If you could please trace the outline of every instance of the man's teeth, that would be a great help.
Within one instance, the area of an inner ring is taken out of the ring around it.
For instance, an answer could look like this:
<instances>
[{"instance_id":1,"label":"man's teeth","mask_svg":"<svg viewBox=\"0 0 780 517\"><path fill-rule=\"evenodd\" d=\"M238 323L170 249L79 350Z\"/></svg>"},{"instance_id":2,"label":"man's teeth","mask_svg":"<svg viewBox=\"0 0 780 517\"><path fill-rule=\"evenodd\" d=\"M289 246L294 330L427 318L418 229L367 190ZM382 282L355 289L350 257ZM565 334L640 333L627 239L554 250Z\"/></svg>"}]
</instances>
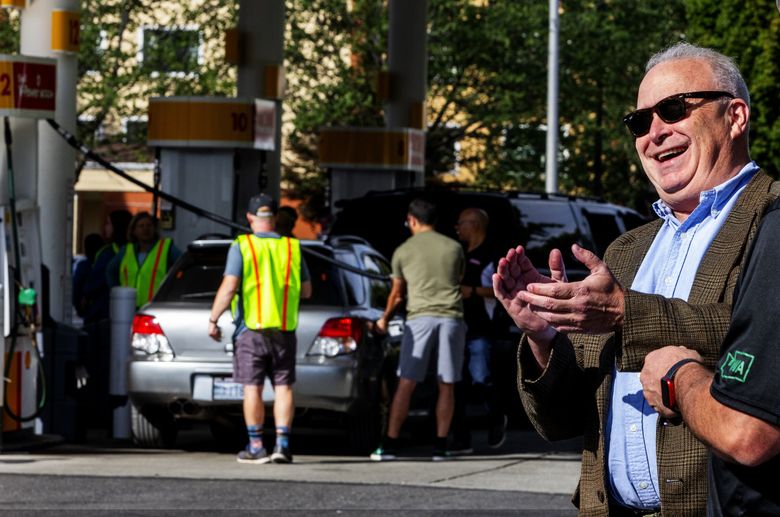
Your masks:
<instances>
[{"instance_id":1,"label":"man's teeth","mask_svg":"<svg viewBox=\"0 0 780 517\"><path fill-rule=\"evenodd\" d=\"M685 151L685 148L678 148L666 151L656 156L659 161L664 161L672 158L681 154Z\"/></svg>"}]
</instances>

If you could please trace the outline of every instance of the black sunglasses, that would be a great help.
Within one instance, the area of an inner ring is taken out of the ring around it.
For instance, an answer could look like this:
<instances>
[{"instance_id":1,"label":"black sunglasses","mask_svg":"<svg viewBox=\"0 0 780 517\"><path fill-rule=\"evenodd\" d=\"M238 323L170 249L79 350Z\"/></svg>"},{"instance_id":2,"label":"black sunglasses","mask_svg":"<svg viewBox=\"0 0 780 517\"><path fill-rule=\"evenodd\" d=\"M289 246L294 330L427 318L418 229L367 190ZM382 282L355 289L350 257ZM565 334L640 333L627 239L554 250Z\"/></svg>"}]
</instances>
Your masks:
<instances>
[{"instance_id":1,"label":"black sunglasses","mask_svg":"<svg viewBox=\"0 0 780 517\"><path fill-rule=\"evenodd\" d=\"M667 123L674 123L679 121L686 117L688 106L685 100L689 98L702 99L717 99L723 97L734 98L733 94L723 91L699 91L695 92L683 93L670 96L663 99L650 108L639 109L628 114L623 118L623 122L636 139L645 135L649 132L652 122L653 112L657 113L662 120Z\"/></svg>"}]
</instances>

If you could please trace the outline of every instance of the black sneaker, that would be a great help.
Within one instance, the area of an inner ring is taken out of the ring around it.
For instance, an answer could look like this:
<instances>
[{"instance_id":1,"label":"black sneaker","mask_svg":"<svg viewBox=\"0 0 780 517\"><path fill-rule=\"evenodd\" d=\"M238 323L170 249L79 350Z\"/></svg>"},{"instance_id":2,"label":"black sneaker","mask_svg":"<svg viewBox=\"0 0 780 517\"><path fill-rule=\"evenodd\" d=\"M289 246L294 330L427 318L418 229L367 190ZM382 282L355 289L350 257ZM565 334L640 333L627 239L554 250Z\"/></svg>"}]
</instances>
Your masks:
<instances>
[{"instance_id":1,"label":"black sneaker","mask_svg":"<svg viewBox=\"0 0 780 517\"><path fill-rule=\"evenodd\" d=\"M378 462L387 461L395 461L398 457L397 451L395 449L385 448L383 446L379 446L370 456L370 460Z\"/></svg>"},{"instance_id":2,"label":"black sneaker","mask_svg":"<svg viewBox=\"0 0 780 517\"><path fill-rule=\"evenodd\" d=\"M239 452L236 460L240 463L246 463L263 464L267 463L271 461L271 459L268 455L264 447L254 452L251 449L249 445L247 445L246 449Z\"/></svg>"},{"instance_id":3,"label":"black sneaker","mask_svg":"<svg viewBox=\"0 0 780 517\"><path fill-rule=\"evenodd\" d=\"M451 454L456 456L459 455L464 455L473 454L474 450L471 445L470 440L466 440L454 439L448 449Z\"/></svg>"},{"instance_id":4,"label":"black sneaker","mask_svg":"<svg viewBox=\"0 0 780 517\"><path fill-rule=\"evenodd\" d=\"M494 423L491 426L488 433L488 444L490 448L496 449L500 447L505 443L506 437L506 429L508 421L506 414L502 414L498 420Z\"/></svg>"},{"instance_id":5,"label":"black sneaker","mask_svg":"<svg viewBox=\"0 0 780 517\"><path fill-rule=\"evenodd\" d=\"M432 456L432 461L446 461L454 459L455 455L449 449L444 449L434 448Z\"/></svg>"},{"instance_id":6,"label":"black sneaker","mask_svg":"<svg viewBox=\"0 0 780 517\"><path fill-rule=\"evenodd\" d=\"M286 463L293 463L293 457L288 447L282 447L277 444L274 448L274 450L270 458L273 463L281 464Z\"/></svg>"}]
</instances>

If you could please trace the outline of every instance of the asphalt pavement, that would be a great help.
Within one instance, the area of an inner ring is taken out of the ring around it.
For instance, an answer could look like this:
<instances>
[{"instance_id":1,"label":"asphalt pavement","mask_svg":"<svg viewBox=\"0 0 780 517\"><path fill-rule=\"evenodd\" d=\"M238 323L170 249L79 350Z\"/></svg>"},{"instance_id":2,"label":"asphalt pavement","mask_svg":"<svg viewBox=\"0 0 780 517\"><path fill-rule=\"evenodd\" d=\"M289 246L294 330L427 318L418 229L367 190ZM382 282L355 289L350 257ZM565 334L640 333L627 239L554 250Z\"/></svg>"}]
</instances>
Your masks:
<instances>
[{"instance_id":1,"label":"asphalt pavement","mask_svg":"<svg viewBox=\"0 0 780 517\"><path fill-rule=\"evenodd\" d=\"M329 514L391 514L438 515L455 512L467 515L574 515L570 500L579 476L579 442L573 441L550 445L530 430L510 430L506 444L497 451L487 448L484 432L475 433L475 454L444 462L430 461L430 445L409 443L401 461L374 463L365 456L344 455L326 436L293 435L294 464L238 465L234 452L220 452L205 430L197 427L180 434L177 450L139 449L124 441L97 438L83 444L64 443L36 450L7 451L0 455L0 513L39 514L64 513L98 515L152 515L240 513Z\"/></svg>"}]
</instances>

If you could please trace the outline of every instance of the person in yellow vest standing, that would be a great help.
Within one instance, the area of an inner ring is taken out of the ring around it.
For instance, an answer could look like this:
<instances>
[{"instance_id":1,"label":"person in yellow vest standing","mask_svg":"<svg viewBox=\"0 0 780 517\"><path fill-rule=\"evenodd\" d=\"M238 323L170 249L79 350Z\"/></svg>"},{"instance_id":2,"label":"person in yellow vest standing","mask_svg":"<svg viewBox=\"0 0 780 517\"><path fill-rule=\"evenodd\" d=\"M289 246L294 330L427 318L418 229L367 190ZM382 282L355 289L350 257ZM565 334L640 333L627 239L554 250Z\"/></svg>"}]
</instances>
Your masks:
<instances>
[{"instance_id":1,"label":"person in yellow vest standing","mask_svg":"<svg viewBox=\"0 0 780 517\"><path fill-rule=\"evenodd\" d=\"M296 341L295 331L297 327L299 302L301 298L310 298L312 290L308 269L301 255L300 242L296 239L280 235L274 231L277 203L264 193L251 198L248 206L247 219L253 233L239 236L229 250L223 280L215 296L210 315L208 335L219 342L221 334L218 319L230 306L235 294L239 295L235 352L233 362L234 380L244 386L243 411L249 439L247 447L238 454L237 461L243 463L291 463L293 458L289 446L289 437L294 411L292 386L295 381ZM275 396L273 412L276 429L276 441L273 453L269 456L262 442L265 414L262 392L266 375L271 379Z\"/></svg>"},{"instance_id":2,"label":"person in yellow vest standing","mask_svg":"<svg viewBox=\"0 0 780 517\"><path fill-rule=\"evenodd\" d=\"M180 257L180 252L169 238L160 238L156 221L149 212L140 212L131 219L128 228L128 242L117 253L107 267L107 279L111 287L119 285L123 287L132 287L136 289L136 307L141 307L149 301L157 290L170 267Z\"/></svg>"}]
</instances>

